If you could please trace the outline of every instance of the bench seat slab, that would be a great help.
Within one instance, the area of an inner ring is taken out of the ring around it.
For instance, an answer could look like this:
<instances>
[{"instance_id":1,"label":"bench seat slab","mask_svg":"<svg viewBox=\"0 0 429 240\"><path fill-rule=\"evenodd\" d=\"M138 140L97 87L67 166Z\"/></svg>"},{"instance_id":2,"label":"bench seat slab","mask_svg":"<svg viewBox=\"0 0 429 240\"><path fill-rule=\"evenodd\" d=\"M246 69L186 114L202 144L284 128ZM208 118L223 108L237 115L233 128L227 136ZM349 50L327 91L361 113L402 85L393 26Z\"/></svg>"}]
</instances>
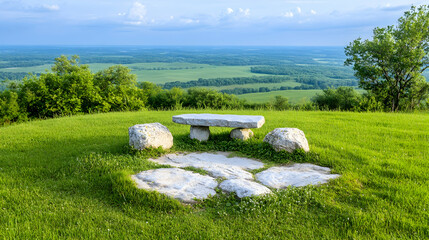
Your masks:
<instances>
[{"instance_id":1,"label":"bench seat slab","mask_svg":"<svg viewBox=\"0 0 429 240\"><path fill-rule=\"evenodd\" d=\"M181 124L185 124L195 126L204 126L208 127L213 126L220 127L243 128L260 128L265 123L265 119L263 116L245 115L236 115L214 114L184 114L180 115L173 116L173 122Z\"/></svg>"}]
</instances>

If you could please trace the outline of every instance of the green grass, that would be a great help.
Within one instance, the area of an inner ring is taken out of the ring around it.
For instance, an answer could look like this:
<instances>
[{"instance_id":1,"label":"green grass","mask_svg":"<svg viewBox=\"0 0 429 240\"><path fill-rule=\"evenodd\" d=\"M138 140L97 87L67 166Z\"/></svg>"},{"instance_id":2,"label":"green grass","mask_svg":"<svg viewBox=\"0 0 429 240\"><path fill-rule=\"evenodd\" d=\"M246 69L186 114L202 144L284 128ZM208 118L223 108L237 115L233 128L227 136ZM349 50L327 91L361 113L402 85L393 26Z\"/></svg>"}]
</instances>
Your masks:
<instances>
[{"instance_id":1,"label":"green grass","mask_svg":"<svg viewBox=\"0 0 429 240\"><path fill-rule=\"evenodd\" d=\"M24 123L0 128L0 238L7 239L139 239L245 239L263 238L288 239L391 239L400 238L429 239L429 163L428 159L429 139L429 115L425 113L415 114L271 111L197 111L219 113L265 115L266 123L262 128L254 130L255 136L253 140L246 142L228 140L229 128L212 128L212 139L205 143L199 143L188 138L189 126L172 123L171 116L196 111L138 112L101 114L69 117ZM159 194L136 189L128 177L131 173L161 167L145 160L149 157L159 156L164 151L156 150L133 152L128 147L128 128L134 124L160 122L169 128L173 135L175 146L171 151L218 150L237 151L245 155L259 158L271 164L280 164L293 162L310 162L333 168L331 172L343 175L325 185L314 187L292 188L275 192L270 197L237 199L232 195L223 194L193 206L183 206L176 201ZM261 141L265 134L277 127L296 127L304 131L309 141L311 154L276 153Z\"/></svg>"},{"instance_id":2,"label":"green grass","mask_svg":"<svg viewBox=\"0 0 429 240\"><path fill-rule=\"evenodd\" d=\"M283 86L287 87L291 87L300 86L301 84L294 81L284 81L286 82L274 83L258 83L246 84L242 84L223 86L217 86L219 87L211 86L204 87L206 88L213 89L218 91L227 89L242 88L251 88L258 89L261 87L266 87L270 88L270 89L275 87L279 88Z\"/></svg>"},{"instance_id":3,"label":"green grass","mask_svg":"<svg viewBox=\"0 0 429 240\"><path fill-rule=\"evenodd\" d=\"M275 100L275 96L281 96L289 98L289 102L294 104L301 103L308 101L317 94L321 94L324 90L282 90L280 91L274 91L262 93L251 93L247 94L237 95L238 98L247 100L248 102L255 103L263 103ZM362 93L366 92L365 91L357 88L357 92Z\"/></svg>"},{"instance_id":4,"label":"green grass","mask_svg":"<svg viewBox=\"0 0 429 240\"><path fill-rule=\"evenodd\" d=\"M250 66L217 66L201 64L192 64L198 68L192 69L166 70L134 70L132 73L136 74L138 78L138 81L147 81L152 82L158 84L162 84L168 82L180 81L182 82L186 81L197 80L200 78L220 78L243 77L259 76L263 76L266 74L256 74L250 72Z\"/></svg>"},{"instance_id":5,"label":"green grass","mask_svg":"<svg viewBox=\"0 0 429 240\"><path fill-rule=\"evenodd\" d=\"M48 69L50 70L52 65L48 64L43 65L28 67L18 67L4 68L0 68L0 71L7 72L24 72L28 73L30 72L41 73L45 72L46 69Z\"/></svg>"},{"instance_id":6,"label":"green grass","mask_svg":"<svg viewBox=\"0 0 429 240\"><path fill-rule=\"evenodd\" d=\"M275 96L281 96L289 98L289 102L294 103L298 103L308 101L310 101L312 97L319 93L319 94L323 92L322 90L284 90L280 91L274 91L262 93L253 93L247 94L237 95L240 99L244 99L252 103L262 103L274 100Z\"/></svg>"}]
</instances>

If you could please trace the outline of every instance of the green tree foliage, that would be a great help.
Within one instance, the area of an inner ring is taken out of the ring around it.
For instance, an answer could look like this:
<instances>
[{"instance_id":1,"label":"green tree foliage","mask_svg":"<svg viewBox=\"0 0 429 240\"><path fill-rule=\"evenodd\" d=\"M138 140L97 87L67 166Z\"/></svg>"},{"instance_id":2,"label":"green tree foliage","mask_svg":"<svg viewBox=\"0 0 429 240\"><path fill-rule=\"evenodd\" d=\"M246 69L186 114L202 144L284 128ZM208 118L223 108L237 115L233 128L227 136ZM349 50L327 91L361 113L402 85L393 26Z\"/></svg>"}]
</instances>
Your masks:
<instances>
[{"instance_id":1,"label":"green tree foliage","mask_svg":"<svg viewBox=\"0 0 429 240\"><path fill-rule=\"evenodd\" d=\"M162 90L158 91L157 89L153 89L155 90L151 95L148 100L148 106L149 106L154 109L181 109L184 99L185 92L182 89L178 88L173 88L170 90Z\"/></svg>"},{"instance_id":2,"label":"green tree foliage","mask_svg":"<svg viewBox=\"0 0 429 240\"><path fill-rule=\"evenodd\" d=\"M201 108L224 109L238 109L243 107L245 101L239 99L235 96L217 92L218 91L208 89L200 88L189 88L186 97L184 101L184 106L194 108Z\"/></svg>"},{"instance_id":3,"label":"green tree foliage","mask_svg":"<svg viewBox=\"0 0 429 240\"><path fill-rule=\"evenodd\" d=\"M6 72L0 71L0 80L19 80L29 75L25 72ZM33 72L32 74L37 74Z\"/></svg>"},{"instance_id":4,"label":"green tree foliage","mask_svg":"<svg viewBox=\"0 0 429 240\"><path fill-rule=\"evenodd\" d=\"M148 102L151 97L153 97L162 91L162 87L150 82L141 82L137 84L137 85L139 89L142 89L142 98L145 103Z\"/></svg>"},{"instance_id":5,"label":"green tree foliage","mask_svg":"<svg viewBox=\"0 0 429 240\"><path fill-rule=\"evenodd\" d=\"M312 100L315 104L319 106L320 109L337 110L357 110L361 100L360 94L356 92L353 88L349 87L340 87L336 89L331 88L323 90L323 94L317 94Z\"/></svg>"},{"instance_id":6,"label":"green tree foliage","mask_svg":"<svg viewBox=\"0 0 429 240\"><path fill-rule=\"evenodd\" d=\"M38 77L33 75L29 78L25 78L19 89L21 107L27 110L30 117L50 117L76 114L80 112L90 112L106 110L102 99L93 83L93 75L87 65L80 65L78 56L74 56L68 59L65 55L55 59L55 64L52 68L52 72L43 73Z\"/></svg>"},{"instance_id":7,"label":"green tree foliage","mask_svg":"<svg viewBox=\"0 0 429 240\"><path fill-rule=\"evenodd\" d=\"M273 104L274 109L279 110L287 110L291 108L291 105L289 103L289 99L285 97L281 96L275 96L275 98Z\"/></svg>"},{"instance_id":8,"label":"green tree foliage","mask_svg":"<svg viewBox=\"0 0 429 240\"><path fill-rule=\"evenodd\" d=\"M413 6L410 11L405 12L403 17L399 18L397 26L389 26L385 28L375 28L373 32L373 40L363 40L359 38L349 44L345 49L345 53L348 57L345 62L346 65L352 65L355 71L355 75L360 81L360 86L374 94L376 100L382 102L385 108L394 111L408 108L412 109L418 106L427 95L428 89L428 84L422 74L429 66L429 9L427 5L423 5L419 7Z\"/></svg>"},{"instance_id":9,"label":"green tree foliage","mask_svg":"<svg viewBox=\"0 0 429 240\"><path fill-rule=\"evenodd\" d=\"M130 69L124 66L120 65L116 65L108 68L99 72L95 74L94 79L94 85L99 88L99 93L104 100L107 110L113 111L134 110L138 110L144 107L144 102L142 99L143 92L136 87L136 75L130 73Z\"/></svg>"},{"instance_id":10,"label":"green tree foliage","mask_svg":"<svg viewBox=\"0 0 429 240\"><path fill-rule=\"evenodd\" d=\"M363 93L362 96L358 106L355 107L354 110L361 111L373 111L371 112L379 111L383 111L383 103L378 101L374 95L370 93Z\"/></svg>"},{"instance_id":11,"label":"green tree foliage","mask_svg":"<svg viewBox=\"0 0 429 240\"><path fill-rule=\"evenodd\" d=\"M280 76L253 76L251 77L242 77L226 78L222 78L204 79L200 78L197 80L182 82L178 81L165 83L163 87L165 89L170 89L174 87L188 88L195 87L218 86L238 85L254 83L277 83L294 80L290 77Z\"/></svg>"},{"instance_id":12,"label":"green tree foliage","mask_svg":"<svg viewBox=\"0 0 429 240\"><path fill-rule=\"evenodd\" d=\"M7 123L19 121L27 119L27 114L24 112L22 112L19 106L18 101L18 95L16 92L10 91L6 91L0 92L0 124L5 123Z\"/></svg>"},{"instance_id":13,"label":"green tree foliage","mask_svg":"<svg viewBox=\"0 0 429 240\"><path fill-rule=\"evenodd\" d=\"M0 124L22 120L28 118L46 118L83 113L115 111L130 110L137 110L144 107L150 93L136 87L136 76L130 73L129 69L123 66L113 66L96 74L92 73L87 65L81 65L78 56L73 56L69 58L62 56L55 59L55 63L50 72L47 71L39 75L30 75L18 83L10 80L6 90L0 93Z\"/></svg>"},{"instance_id":14,"label":"green tree foliage","mask_svg":"<svg viewBox=\"0 0 429 240\"><path fill-rule=\"evenodd\" d=\"M240 100L234 96L207 89L191 88L186 92L180 88L174 87L169 90L165 90L155 84L147 82L137 84L135 75L130 73L130 69L121 65L113 66L93 74L87 65L81 65L78 56L67 57L62 56L55 59L51 72L47 71L39 75L31 75L20 82L8 81L7 90L0 91L0 124L19 121L29 118L46 118L83 113L134 110L138 110L145 107L153 109L207 108L220 109L234 109L243 108L245 100Z\"/></svg>"}]
</instances>

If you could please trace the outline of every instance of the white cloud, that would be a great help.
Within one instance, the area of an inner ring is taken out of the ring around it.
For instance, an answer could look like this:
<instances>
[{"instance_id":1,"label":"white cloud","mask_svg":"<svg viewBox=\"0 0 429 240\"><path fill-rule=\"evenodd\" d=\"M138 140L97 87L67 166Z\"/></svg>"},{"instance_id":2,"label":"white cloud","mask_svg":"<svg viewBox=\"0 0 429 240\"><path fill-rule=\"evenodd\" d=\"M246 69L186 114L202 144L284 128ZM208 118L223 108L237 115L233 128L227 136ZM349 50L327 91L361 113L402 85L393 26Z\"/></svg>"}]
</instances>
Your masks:
<instances>
[{"instance_id":1,"label":"white cloud","mask_svg":"<svg viewBox=\"0 0 429 240\"><path fill-rule=\"evenodd\" d=\"M298 14L301 14L302 11L300 7L297 7L296 10Z\"/></svg>"},{"instance_id":2,"label":"white cloud","mask_svg":"<svg viewBox=\"0 0 429 240\"><path fill-rule=\"evenodd\" d=\"M134 21L139 22L143 21L146 15L146 7L142 4L139 2L134 2L133 6L132 6L127 15L129 19Z\"/></svg>"},{"instance_id":3,"label":"white cloud","mask_svg":"<svg viewBox=\"0 0 429 240\"><path fill-rule=\"evenodd\" d=\"M289 18L293 18L294 17L294 13L292 12L287 12L283 14L283 16Z\"/></svg>"},{"instance_id":4,"label":"white cloud","mask_svg":"<svg viewBox=\"0 0 429 240\"><path fill-rule=\"evenodd\" d=\"M44 4L43 7L44 9L52 11L58 11L60 9L59 5L54 5L56 4L52 5Z\"/></svg>"},{"instance_id":5,"label":"white cloud","mask_svg":"<svg viewBox=\"0 0 429 240\"><path fill-rule=\"evenodd\" d=\"M182 22L186 24L197 24L201 21L197 19L184 18L180 20Z\"/></svg>"},{"instance_id":6,"label":"white cloud","mask_svg":"<svg viewBox=\"0 0 429 240\"><path fill-rule=\"evenodd\" d=\"M245 9L239 8L239 13L244 16L249 16L250 14L250 9L249 8Z\"/></svg>"},{"instance_id":7,"label":"white cloud","mask_svg":"<svg viewBox=\"0 0 429 240\"><path fill-rule=\"evenodd\" d=\"M312 15L316 15L318 13L314 10L312 8L310 12Z\"/></svg>"},{"instance_id":8,"label":"white cloud","mask_svg":"<svg viewBox=\"0 0 429 240\"><path fill-rule=\"evenodd\" d=\"M129 20L127 21L125 21L124 24L129 25L136 25L134 26L140 25L147 22L146 21L145 16L146 18L146 6L141 3L137 1L135 2L134 2L132 6L129 10L127 14L123 13L120 13L117 15L122 16L127 16L125 17Z\"/></svg>"},{"instance_id":9,"label":"white cloud","mask_svg":"<svg viewBox=\"0 0 429 240\"><path fill-rule=\"evenodd\" d=\"M140 21L125 21L127 22L123 22L127 25L132 25L137 26L142 24L142 22Z\"/></svg>"},{"instance_id":10,"label":"white cloud","mask_svg":"<svg viewBox=\"0 0 429 240\"><path fill-rule=\"evenodd\" d=\"M229 24L235 22L237 22L246 21L250 19L250 9L248 8L239 8L237 9L227 8L225 12L218 16L218 19L208 16L208 19L212 18L212 19L208 21L215 22L228 22Z\"/></svg>"}]
</instances>

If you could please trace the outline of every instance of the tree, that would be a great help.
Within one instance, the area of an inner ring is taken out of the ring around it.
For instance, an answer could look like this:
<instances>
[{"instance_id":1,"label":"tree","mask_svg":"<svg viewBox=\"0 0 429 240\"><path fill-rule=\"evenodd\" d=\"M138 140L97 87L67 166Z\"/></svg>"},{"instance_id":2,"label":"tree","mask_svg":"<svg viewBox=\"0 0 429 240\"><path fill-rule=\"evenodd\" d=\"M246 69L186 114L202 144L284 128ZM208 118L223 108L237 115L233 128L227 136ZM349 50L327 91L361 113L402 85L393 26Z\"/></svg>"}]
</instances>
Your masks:
<instances>
[{"instance_id":1,"label":"tree","mask_svg":"<svg viewBox=\"0 0 429 240\"><path fill-rule=\"evenodd\" d=\"M120 65L116 65L110 67L107 69L97 72L94 77L94 85L99 88L99 92L101 96L108 105L110 111L138 110L144 107L144 102L141 98L142 91L136 87L137 82L136 81L137 78L135 74L130 74L131 70L127 67Z\"/></svg>"},{"instance_id":2,"label":"tree","mask_svg":"<svg viewBox=\"0 0 429 240\"><path fill-rule=\"evenodd\" d=\"M373 32L373 40L363 40L359 38L350 43L345 49L345 53L347 57L345 65L352 65L355 72L355 76L359 79L361 87L369 91L376 96L377 100L383 103L386 109L393 111L397 111L405 108L408 101L408 107L416 107L425 97L429 88L427 86L428 84L422 74L429 66L429 9L427 5L423 5L419 7L413 6L410 11L405 12L403 16L399 19L397 26L389 26L385 28L375 28Z\"/></svg>"},{"instance_id":3,"label":"tree","mask_svg":"<svg viewBox=\"0 0 429 240\"><path fill-rule=\"evenodd\" d=\"M80 65L78 56L74 56L69 60L65 55L55 59L55 63L52 68L52 72L47 72L40 75L41 76L32 75L28 78L24 78L18 89L20 106L28 113L29 117L49 117L71 115L81 112L87 113L97 111L103 111L102 99L93 83L93 75L90 70L88 65Z\"/></svg>"}]
</instances>

